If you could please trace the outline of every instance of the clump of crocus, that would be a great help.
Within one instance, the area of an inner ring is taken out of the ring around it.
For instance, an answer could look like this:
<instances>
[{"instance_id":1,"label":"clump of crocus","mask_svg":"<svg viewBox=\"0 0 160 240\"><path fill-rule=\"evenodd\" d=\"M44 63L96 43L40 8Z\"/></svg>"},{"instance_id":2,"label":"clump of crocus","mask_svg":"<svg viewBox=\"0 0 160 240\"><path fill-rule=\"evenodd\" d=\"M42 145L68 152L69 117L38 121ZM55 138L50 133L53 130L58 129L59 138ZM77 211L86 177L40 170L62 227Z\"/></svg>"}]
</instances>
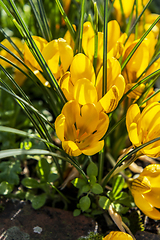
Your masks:
<instances>
[{"instance_id":1,"label":"clump of crocus","mask_svg":"<svg viewBox=\"0 0 160 240\"><path fill-rule=\"evenodd\" d=\"M56 118L55 125L56 132L58 137L62 142L62 146L66 153L72 156L77 156L81 154L89 155L93 155L102 150L104 144L104 140L101 140L108 128L109 123L109 119L107 115L103 112L99 113L94 103L90 103L80 106L76 100L71 100L65 104L60 115Z\"/></svg>"},{"instance_id":2,"label":"clump of crocus","mask_svg":"<svg viewBox=\"0 0 160 240\"><path fill-rule=\"evenodd\" d=\"M92 63L90 59L85 55L81 53L75 55L71 64L70 68L70 72L66 72L60 80L59 83L61 88L65 95L68 101L74 99L78 101L78 103L82 105L90 103L94 103L100 111L104 111L108 113L114 110L117 106L119 101L122 97L125 89L125 82L124 78L121 74L121 68L120 64L116 58L112 57L107 60L107 91L103 97L102 92L102 87L103 65L98 73L97 77L96 77Z\"/></svg>"},{"instance_id":3,"label":"clump of crocus","mask_svg":"<svg viewBox=\"0 0 160 240\"><path fill-rule=\"evenodd\" d=\"M160 124L159 126L160 120L160 103L158 102L149 103L143 110L141 114L140 109L137 104L134 104L130 106L127 112L126 119L126 124L129 137L133 145L137 147L154 139L160 136ZM142 155L146 155L152 157L156 157L160 156L160 140L152 143L141 149L139 152Z\"/></svg>"},{"instance_id":4,"label":"clump of crocus","mask_svg":"<svg viewBox=\"0 0 160 240\"><path fill-rule=\"evenodd\" d=\"M63 38L56 39L49 42L46 40L42 38L37 36L33 36L33 40L34 40L39 50L44 58L46 62L53 74L56 79L58 79L66 72L70 65L72 61L73 57L73 51L72 49ZM28 47L25 43L24 50L24 60L25 62L38 77L44 84L46 84L46 80L44 78L41 73L42 70L39 64L34 57Z\"/></svg>"},{"instance_id":5,"label":"clump of crocus","mask_svg":"<svg viewBox=\"0 0 160 240\"><path fill-rule=\"evenodd\" d=\"M125 240L123 239L128 240L133 240L133 238L128 234L124 232L116 231L111 231L110 233L103 238L103 240L112 240L110 239L117 240Z\"/></svg>"},{"instance_id":6,"label":"clump of crocus","mask_svg":"<svg viewBox=\"0 0 160 240\"><path fill-rule=\"evenodd\" d=\"M160 220L160 211L156 208L160 208L160 184L159 186L160 178L160 164L152 164L147 166L139 176L138 178L134 179L129 179L128 184L132 194L134 198L135 203L141 210L145 215L151 218L156 220Z\"/></svg>"}]
</instances>

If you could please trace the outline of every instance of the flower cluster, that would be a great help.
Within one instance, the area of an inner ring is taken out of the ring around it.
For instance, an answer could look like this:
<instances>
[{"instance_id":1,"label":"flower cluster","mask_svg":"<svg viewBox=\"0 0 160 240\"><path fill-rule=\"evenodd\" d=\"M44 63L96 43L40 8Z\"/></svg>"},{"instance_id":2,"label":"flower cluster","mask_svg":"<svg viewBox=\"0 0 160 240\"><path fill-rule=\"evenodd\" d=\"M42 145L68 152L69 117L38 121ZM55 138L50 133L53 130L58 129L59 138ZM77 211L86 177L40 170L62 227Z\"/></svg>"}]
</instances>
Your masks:
<instances>
[{"instance_id":1,"label":"flower cluster","mask_svg":"<svg viewBox=\"0 0 160 240\"><path fill-rule=\"evenodd\" d=\"M26 30L18 18L16 23L25 41L13 37L1 41L0 61L1 69L6 73L4 69L12 67L15 83L10 74L10 68L7 74L21 94L20 98L2 79L7 92L14 96L17 101L27 113L37 133L36 140L41 138L42 142L46 144L47 150L53 158L54 166L57 172L58 180L62 187L67 185L69 181L74 179L74 187L78 188L78 198L82 197L77 205L76 214L84 211L91 214L91 206L98 205L98 211L104 212L113 210L110 216L122 232L112 232L103 238L104 240L115 239L133 239L131 235L123 232L129 228L122 221L122 214L126 212L131 205L129 201L131 191L136 205L141 209L144 214L154 219L160 219L160 189L158 185L160 178L160 164L147 165L137 178L130 178L126 180L130 191L123 192L125 178L116 174L127 167L139 157L160 158L160 89L156 95L155 82L160 74L160 59L159 55L160 37L160 31L159 16L145 9L148 0L120 0L109 1L108 8L113 2L112 16L104 17L104 23L98 25L98 20L82 17L78 27L70 23L66 16L69 12L71 0L62 1L63 9L59 0L56 1L64 18L60 17L57 29L61 26L65 29L61 38L49 36L42 31L42 36L38 36L38 31L31 37L30 32ZM22 85L27 77L38 83L54 116L54 121L52 123L32 105ZM50 166L44 171L48 195L50 184L48 180L55 181L50 170ZM73 166L63 185L63 170L68 167L65 165L67 161ZM44 24L45 14L37 14L38 24ZM110 172L105 160L116 163ZM53 144L52 139L53 135L59 138L60 142L58 141ZM91 156L96 154L97 159L97 163L93 163ZM11 131L17 134L29 136L21 131ZM100 14L96 3L94 3L95 13ZM84 173L84 179L76 177L80 173ZM105 188L108 182L114 185ZM61 159L66 161L61 167ZM43 22L39 19L41 15L44 17ZM78 2L82 2L82 10L84 10L83 0ZM113 19L116 18L107 22L106 18ZM131 146L126 149L128 142ZM66 31L65 26L70 30ZM114 176L113 181L109 181ZM46 166L50 165L47 161ZM144 14L140 15L143 10Z\"/></svg>"}]
</instances>

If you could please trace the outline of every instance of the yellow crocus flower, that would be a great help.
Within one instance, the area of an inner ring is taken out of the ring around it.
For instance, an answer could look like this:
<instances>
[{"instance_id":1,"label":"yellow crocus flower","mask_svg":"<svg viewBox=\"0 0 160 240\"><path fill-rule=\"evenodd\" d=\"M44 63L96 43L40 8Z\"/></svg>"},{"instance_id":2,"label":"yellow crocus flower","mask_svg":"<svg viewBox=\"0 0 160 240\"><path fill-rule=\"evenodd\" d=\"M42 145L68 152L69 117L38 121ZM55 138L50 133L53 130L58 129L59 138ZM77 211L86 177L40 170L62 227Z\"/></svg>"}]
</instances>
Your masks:
<instances>
[{"instance_id":1,"label":"yellow crocus flower","mask_svg":"<svg viewBox=\"0 0 160 240\"><path fill-rule=\"evenodd\" d=\"M130 140L134 146L138 147L139 146L151 140L160 136L160 124L159 126L160 120L160 103L156 102L155 102L148 104L143 110L141 114L140 109L137 104L134 104L130 106L127 112L126 119L126 124ZM156 157L160 156L160 141L157 141L145 147L140 150L140 154L145 155L152 157Z\"/></svg>"},{"instance_id":2,"label":"yellow crocus flower","mask_svg":"<svg viewBox=\"0 0 160 240\"><path fill-rule=\"evenodd\" d=\"M0 52L0 55L4 57L10 61L12 62L19 67L24 71L26 70L24 66L15 58L6 51L3 48ZM25 80L26 78L26 76L16 68L14 70L14 80L21 86ZM0 43L8 49L19 58L22 60L21 56L19 54L15 49L10 43L7 39L5 39ZM19 49L22 53L23 55L24 48L24 44L19 38L15 37L11 37L11 39L13 42ZM3 67L7 68L13 66L4 60L0 59L0 65L1 63Z\"/></svg>"},{"instance_id":3,"label":"yellow crocus flower","mask_svg":"<svg viewBox=\"0 0 160 240\"><path fill-rule=\"evenodd\" d=\"M116 231L111 231L110 233L103 238L103 240L113 240L111 239L116 240L125 240L123 239L128 240L133 240L133 238L128 234L124 232Z\"/></svg>"},{"instance_id":4,"label":"yellow crocus flower","mask_svg":"<svg viewBox=\"0 0 160 240\"><path fill-rule=\"evenodd\" d=\"M79 53L74 57L70 67L70 72L68 72L60 79L59 84L67 99L68 100L72 100L74 99L78 101L78 103L82 105L90 103L95 103L100 112L104 110L107 114L112 111L116 108L119 101L123 95L125 88L125 81L121 73L121 67L117 59L113 57L107 60L107 92L102 98L102 82L103 68L102 66L96 78L94 70L92 63L88 57L81 53Z\"/></svg>"},{"instance_id":5,"label":"yellow crocus flower","mask_svg":"<svg viewBox=\"0 0 160 240\"><path fill-rule=\"evenodd\" d=\"M76 100L71 100L65 104L60 115L56 118L55 125L56 133L58 137L62 142L62 146L66 153L72 156L77 156L81 154L90 155L94 155L102 149L104 145L104 140L100 140L104 135L108 128L109 123L109 119L107 115L103 112L99 113L95 105L96 104L91 103L80 106Z\"/></svg>"},{"instance_id":6,"label":"yellow crocus flower","mask_svg":"<svg viewBox=\"0 0 160 240\"><path fill-rule=\"evenodd\" d=\"M42 38L37 36L33 36L33 39L44 58L56 79L58 79L66 72L70 65L72 61L73 55L73 51L72 49L63 38L56 39L49 42ZM41 71L41 68L29 49L25 43L24 59L26 64L34 71ZM40 79L41 80L42 76Z\"/></svg>"},{"instance_id":7,"label":"yellow crocus flower","mask_svg":"<svg viewBox=\"0 0 160 240\"><path fill-rule=\"evenodd\" d=\"M147 166L139 176L137 179L129 179L128 184L132 194L134 198L135 203L141 210L145 215L151 218L156 220L160 220L160 211L156 208L160 208L160 188L159 184L160 180L160 164L152 164Z\"/></svg>"},{"instance_id":8,"label":"yellow crocus flower","mask_svg":"<svg viewBox=\"0 0 160 240\"><path fill-rule=\"evenodd\" d=\"M140 45L131 58L127 64L122 72L123 77L124 76L126 82L126 86L125 93L137 83L137 79L140 77L139 81L146 77L150 74L158 69L158 64L155 63L160 61L158 60L153 64L150 67L145 73L145 71L148 66L151 59L154 53L154 49L157 41L154 36L154 32L150 32L149 34ZM123 61L125 60L136 45L140 39L132 41L134 37L134 34L132 34L126 44L123 56ZM129 98L138 98L143 92L145 88L145 84L141 84L134 90L130 93L128 95Z\"/></svg>"},{"instance_id":9,"label":"yellow crocus flower","mask_svg":"<svg viewBox=\"0 0 160 240\"><path fill-rule=\"evenodd\" d=\"M123 44L125 41L127 37L126 33L122 34L121 35L120 27L117 21L115 20L113 20L108 22L108 28L107 47L107 56L108 58L112 57L119 58L121 55L123 51ZM94 52L95 46L95 34L93 29L91 23L87 21L87 22L84 23L83 28L82 46L86 55L87 55L92 62L93 62ZM98 50L97 63L97 67L96 71L98 72L103 63L103 32L98 32Z\"/></svg>"},{"instance_id":10,"label":"yellow crocus flower","mask_svg":"<svg viewBox=\"0 0 160 240\"><path fill-rule=\"evenodd\" d=\"M126 19L127 18L130 16L130 15L132 11L133 5L135 1L133 0L127 1L129 0L121 0L122 4L123 11ZM116 13L115 15L117 20L121 25L122 23L122 12L120 2L119 0L115 0L113 5L115 9ZM144 7L147 3L150 0L138 0L138 16L141 13ZM134 17L135 15L135 8L134 10Z\"/></svg>"}]
</instances>

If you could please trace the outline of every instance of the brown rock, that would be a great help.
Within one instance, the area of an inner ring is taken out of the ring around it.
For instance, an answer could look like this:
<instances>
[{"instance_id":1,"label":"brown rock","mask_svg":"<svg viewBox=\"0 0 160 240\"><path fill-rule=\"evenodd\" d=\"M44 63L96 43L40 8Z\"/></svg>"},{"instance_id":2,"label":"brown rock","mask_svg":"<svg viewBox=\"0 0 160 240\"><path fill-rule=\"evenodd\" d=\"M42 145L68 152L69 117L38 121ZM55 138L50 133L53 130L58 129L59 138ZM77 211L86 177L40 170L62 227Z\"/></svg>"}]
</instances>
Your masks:
<instances>
[{"instance_id":1,"label":"brown rock","mask_svg":"<svg viewBox=\"0 0 160 240\"><path fill-rule=\"evenodd\" d=\"M5 205L5 209L0 213L0 239L11 240L9 239L16 240L25 240L29 239L33 240L35 239L44 240L77 240L79 237L88 235L88 231L94 231L96 224L93 220L82 215L78 216L79 217L74 217L72 212L70 212L63 210L49 207L45 206L38 210L34 210L28 202L19 201L14 203L14 205L12 201L8 201Z\"/></svg>"},{"instance_id":2,"label":"brown rock","mask_svg":"<svg viewBox=\"0 0 160 240\"><path fill-rule=\"evenodd\" d=\"M135 236L136 240L160 240L160 235L159 235L152 233L144 231L143 232L139 231L138 231Z\"/></svg>"}]
</instances>

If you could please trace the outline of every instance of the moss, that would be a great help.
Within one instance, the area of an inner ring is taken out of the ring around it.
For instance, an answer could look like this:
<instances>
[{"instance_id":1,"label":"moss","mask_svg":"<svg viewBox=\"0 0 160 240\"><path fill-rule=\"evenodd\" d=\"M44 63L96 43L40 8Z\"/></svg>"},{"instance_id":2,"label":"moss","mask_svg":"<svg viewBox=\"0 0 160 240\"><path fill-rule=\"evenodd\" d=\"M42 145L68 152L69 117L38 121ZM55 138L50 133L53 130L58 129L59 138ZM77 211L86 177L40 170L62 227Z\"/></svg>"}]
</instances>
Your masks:
<instances>
[{"instance_id":1,"label":"moss","mask_svg":"<svg viewBox=\"0 0 160 240\"><path fill-rule=\"evenodd\" d=\"M102 240L103 239L102 235L101 235L98 233L90 232L88 236L78 238L78 240Z\"/></svg>"}]
</instances>

